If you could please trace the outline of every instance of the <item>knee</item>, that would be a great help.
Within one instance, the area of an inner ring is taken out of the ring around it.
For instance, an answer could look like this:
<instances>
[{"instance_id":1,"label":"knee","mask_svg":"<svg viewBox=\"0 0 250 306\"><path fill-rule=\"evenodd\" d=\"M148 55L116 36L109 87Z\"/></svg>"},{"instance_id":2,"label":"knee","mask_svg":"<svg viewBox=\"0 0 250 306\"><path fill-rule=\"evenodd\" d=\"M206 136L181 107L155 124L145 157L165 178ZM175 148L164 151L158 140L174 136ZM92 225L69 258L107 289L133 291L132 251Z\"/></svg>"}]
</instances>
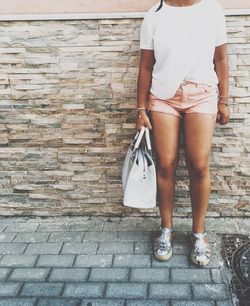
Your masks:
<instances>
[{"instance_id":1,"label":"knee","mask_svg":"<svg viewBox=\"0 0 250 306\"><path fill-rule=\"evenodd\" d=\"M198 161L190 162L188 164L189 171L192 176L196 178L204 178L208 176L209 174L209 162L206 160L202 161L202 160Z\"/></svg>"},{"instance_id":2,"label":"knee","mask_svg":"<svg viewBox=\"0 0 250 306\"><path fill-rule=\"evenodd\" d=\"M157 169L158 175L159 175L164 178L172 177L175 173L178 164L178 160L176 159L169 159L161 162L157 163Z\"/></svg>"}]
</instances>

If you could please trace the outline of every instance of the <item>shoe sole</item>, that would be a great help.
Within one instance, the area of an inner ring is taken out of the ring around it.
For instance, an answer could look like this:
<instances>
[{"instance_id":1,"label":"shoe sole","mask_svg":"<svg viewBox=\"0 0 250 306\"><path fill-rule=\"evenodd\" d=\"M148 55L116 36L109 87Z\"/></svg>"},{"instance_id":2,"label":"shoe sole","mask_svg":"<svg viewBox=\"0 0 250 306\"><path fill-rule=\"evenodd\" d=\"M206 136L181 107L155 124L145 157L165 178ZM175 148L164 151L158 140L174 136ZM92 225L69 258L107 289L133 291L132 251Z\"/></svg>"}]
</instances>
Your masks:
<instances>
[{"instance_id":1,"label":"shoe sole","mask_svg":"<svg viewBox=\"0 0 250 306\"><path fill-rule=\"evenodd\" d=\"M155 258L159 260L160 261L165 261L169 260L172 255L172 247L170 251L167 255L162 256L158 255L154 250L154 254Z\"/></svg>"},{"instance_id":2,"label":"shoe sole","mask_svg":"<svg viewBox=\"0 0 250 306\"><path fill-rule=\"evenodd\" d=\"M191 254L190 258L193 263L200 267L203 267L208 265L210 260L210 258L203 262L201 262L194 258L195 257Z\"/></svg>"}]
</instances>

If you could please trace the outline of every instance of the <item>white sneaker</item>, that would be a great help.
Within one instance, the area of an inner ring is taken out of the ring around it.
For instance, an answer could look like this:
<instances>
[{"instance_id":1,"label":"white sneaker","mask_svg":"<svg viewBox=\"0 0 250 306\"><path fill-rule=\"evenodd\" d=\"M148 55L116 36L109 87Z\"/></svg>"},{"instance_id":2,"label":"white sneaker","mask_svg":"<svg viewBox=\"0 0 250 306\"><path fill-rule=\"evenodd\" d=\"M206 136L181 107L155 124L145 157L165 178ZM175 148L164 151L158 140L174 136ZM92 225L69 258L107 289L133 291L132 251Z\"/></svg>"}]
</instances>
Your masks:
<instances>
[{"instance_id":1,"label":"white sneaker","mask_svg":"<svg viewBox=\"0 0 250 306\"><path fill-rule=\"evenodd\" d=\"M154 240L154 254L155 258L161 261L167 261L172 255L172 250L171 241L173 237L173 230L166 227L161 227L161 235Z\"/></svg>"},{"instance_id":2,"label":"white sneaker","mask_svg":"<svg viewBox=\"0 0 250 306\"><path fill-rule=\"evenodd\" d=\"M208 239L207 233L205 232L204 234L200 233L193 233L191 237L192 247L191 256L191 261L195 264L201 267L208 265L209 262L211 257L211 250Z\"/></svg>"}]
</instances>

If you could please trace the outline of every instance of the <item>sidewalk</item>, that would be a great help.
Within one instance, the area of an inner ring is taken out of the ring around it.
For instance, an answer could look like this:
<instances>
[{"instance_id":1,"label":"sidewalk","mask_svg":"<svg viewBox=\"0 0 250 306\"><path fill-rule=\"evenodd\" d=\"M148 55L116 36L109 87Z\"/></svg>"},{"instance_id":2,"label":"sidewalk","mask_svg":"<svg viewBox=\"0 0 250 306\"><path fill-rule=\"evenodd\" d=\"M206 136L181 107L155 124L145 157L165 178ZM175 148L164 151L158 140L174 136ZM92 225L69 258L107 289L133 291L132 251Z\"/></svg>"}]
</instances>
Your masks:
<instances>
[{"instance_id":1,"label":"sidewalk","mask_svg":"<svg viewBox=\"0 0 250 306\"><path fill-rule=\"evenodd\" d=\"M229 274L224 267L223 259L220 254L220 241L215 234L234 232L245 234L249 232L249 225L247 220L237 219L207 219L207 228L212 244L213 256L208 268L196 268L189 260L190 247L188 233L191 228L191 219L174 218L175 232L172 258L166 262L160 262L154 259L152 252L152 238L158 234L160 223L160 218L120 217L71 217L0 217L0 306L28 306L32 305L45 306L104 306L108 305L117 306L123 305L134 306L150 305L155 306L167 305L176 306L211 306L228 306L233 305L228 288Z\"/></svg>"}]
</instances>

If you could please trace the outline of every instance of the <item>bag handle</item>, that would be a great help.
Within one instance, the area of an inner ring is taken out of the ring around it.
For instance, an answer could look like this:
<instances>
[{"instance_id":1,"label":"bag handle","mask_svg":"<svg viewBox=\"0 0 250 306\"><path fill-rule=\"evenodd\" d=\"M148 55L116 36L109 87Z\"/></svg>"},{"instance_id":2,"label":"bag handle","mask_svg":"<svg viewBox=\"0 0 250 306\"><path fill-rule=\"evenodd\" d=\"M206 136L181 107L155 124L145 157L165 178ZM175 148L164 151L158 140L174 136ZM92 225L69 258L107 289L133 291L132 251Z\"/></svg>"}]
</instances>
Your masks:
<instances>
[{"instance_id":1,"label":"bag handle","mask_svg":"<svg viewBox=\"0 0 250 306\"><path fill-rule=\"evenodd\" d=\"M135 149L137 149L139 146L145 131L146 127L144 125L136 135L138 135L138 136L135 143L134 148ZM139 132L139 136L138 134Z\"/></svg>"}]
</instances>

